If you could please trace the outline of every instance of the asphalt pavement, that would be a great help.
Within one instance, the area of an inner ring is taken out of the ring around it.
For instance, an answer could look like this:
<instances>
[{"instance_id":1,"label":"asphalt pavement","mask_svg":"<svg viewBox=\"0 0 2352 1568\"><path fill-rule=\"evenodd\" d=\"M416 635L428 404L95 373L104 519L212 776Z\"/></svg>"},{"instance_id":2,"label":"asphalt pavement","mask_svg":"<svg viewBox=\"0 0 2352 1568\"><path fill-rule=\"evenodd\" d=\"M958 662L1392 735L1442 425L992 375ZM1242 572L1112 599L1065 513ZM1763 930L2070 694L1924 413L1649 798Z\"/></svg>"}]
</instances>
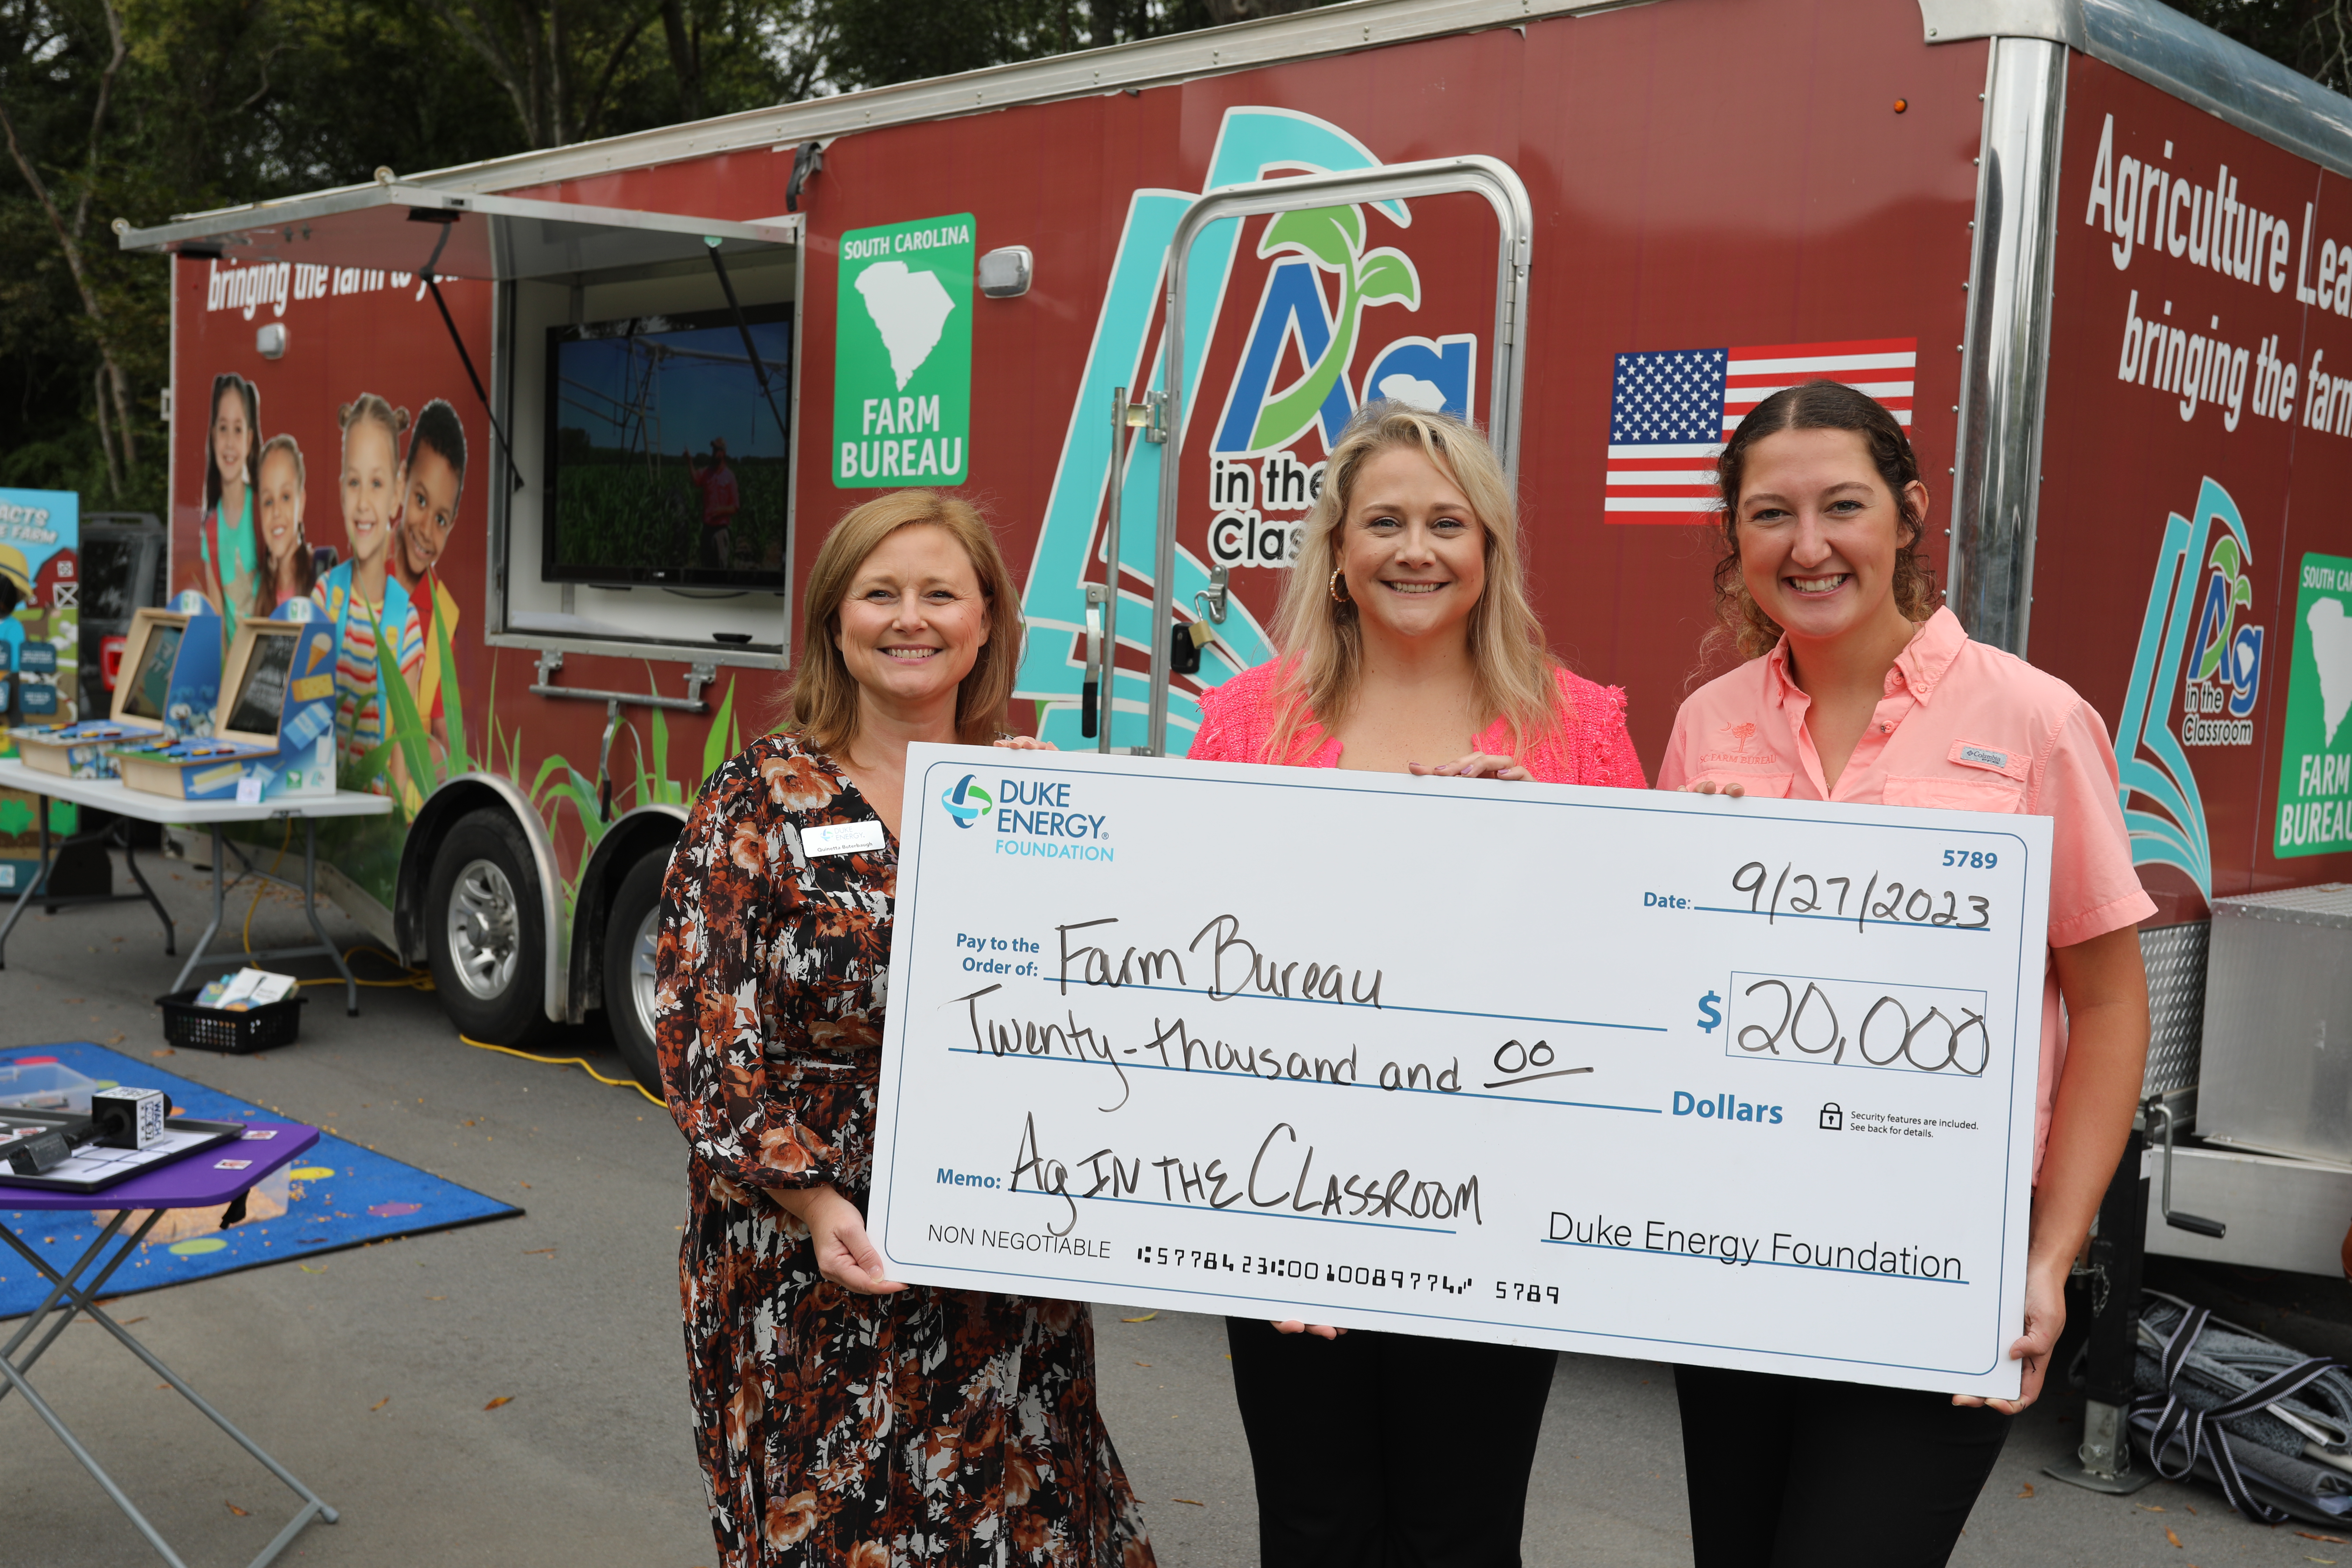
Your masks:
<instances>
[{"instance_id":1,"label":"asphalt pavement","mask_svg":"<svg viewBox=\"0 0 2352 1568\"><path fill-rule=\"evenodd\" d=\"M688 1568L715 1562L688 1434L676 1269L685 1153L667 1114L630 1089L463 1045L427 992L394 986L364 991L360 1018L344 1016L338 990L314 987L299 1044L253 1058L165 1050L154 999L178 972L144 906L121 904L28 914L8 942L0 984L0 1049L81 1038L106 1045L524 1207L524 1216L394 1241L122 1299L115 1312L193 1384L341 1512L341 1523L310 1527L283 1561L321 1564ZM1257 1560L1250 1472L1219 1320L1107 1303L1096 1309L1102 1405L1168 1568L1249 1563ZM1562 1356L1534 1476L1524 1551L1527 1563L1667 1568L1690 1562L1680 1436L1669 1369L1646 1363ZM2074 1490L2040 1473L2078 1441L2080 1401L2061 1394L2021 1419L1953 1561L1958 1564L2352 1565L2352 1547L2305 1524L2266 1529L2234 1517L2215 1491L2159 1482L2128 1500ZM248 1563L292 1511L292 1497L100 1331L80 1323L38 1366L37 1384L192 1565ZM19 1397L0 1405L0 1568L81 1568L155 1559ZM2242 1319L2332 1352L2352 1352L2352 1296L2339 1281L2173 1270L2167 1279ZM203 873L164 863L157 879L187 942L202 925ZM255 947L305 940L290 896L264 889L250 922ZM541 1047L624 1076L593 1024ZM358 945L358 929L330 913L330 933Z\"/></svg>"}]
</instances>

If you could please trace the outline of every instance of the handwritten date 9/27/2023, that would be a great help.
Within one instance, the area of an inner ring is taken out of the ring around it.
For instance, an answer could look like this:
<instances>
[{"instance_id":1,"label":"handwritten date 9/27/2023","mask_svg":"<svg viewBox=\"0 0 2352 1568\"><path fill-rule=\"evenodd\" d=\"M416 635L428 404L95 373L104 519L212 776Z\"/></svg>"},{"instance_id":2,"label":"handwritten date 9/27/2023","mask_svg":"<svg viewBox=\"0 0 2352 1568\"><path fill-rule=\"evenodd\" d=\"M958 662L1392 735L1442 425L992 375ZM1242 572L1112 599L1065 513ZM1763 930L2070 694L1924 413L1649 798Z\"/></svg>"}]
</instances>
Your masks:
<instances>
[{"instance_id":1,"label":"handwritten date 9/27/2023","mask_svg":"<svg viewBox=\"0 0 2352 1568\"><path fill-rule=\"evenodd\" d=\"M1873 872L1858 902L1852 898L1852 875L1821 876L1784 864L1776 876L1764 861L1753 860L1741 865L1730 879L1733 889L1750 896L1750 909L1717 911L1762 914L1770 921L1784 917L1832 921L1853 919L1859 932L1869 923L1930 926L1963 931L1986 931L1991 924L1991 902L1988 897L1948 888L1932 889L1889 879L1885 871ZM1829 889L1834 889L1834 908L1822 913L1830 900ZM1988 868L1997 862L1997 854L1983 855Z\"/></svg>"}]
</instances>

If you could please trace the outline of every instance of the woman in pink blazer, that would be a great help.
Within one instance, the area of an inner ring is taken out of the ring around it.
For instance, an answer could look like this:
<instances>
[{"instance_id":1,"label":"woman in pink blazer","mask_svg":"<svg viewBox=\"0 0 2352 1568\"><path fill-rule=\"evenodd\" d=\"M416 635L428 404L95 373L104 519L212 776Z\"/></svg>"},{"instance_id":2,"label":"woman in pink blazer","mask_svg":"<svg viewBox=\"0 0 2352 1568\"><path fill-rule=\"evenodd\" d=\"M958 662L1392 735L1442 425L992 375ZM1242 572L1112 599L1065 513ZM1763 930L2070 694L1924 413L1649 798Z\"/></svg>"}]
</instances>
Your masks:
<instances>
[{"instance_id":1,"label":"woman in pink blazer","mask_svg":"<svg viewBox=\"0 0 2352 1568\"><path fill-rule=\"evenodd\" d=\"M1485 439L1461 419L1378 402L1354 419L1333 451L1274 624L1278 658L1206 692L1191 758L1645 788L1625 726L1623 692L1580 679L1551 658L1526 593L1512 485ZM1527 1489L1555 1360L1554 1352L1286 1322L1227 1320L1237 1398L1253 1453L1264 1563L1295 1568L1343 1568L1394 1563L1517 1568Z\"/></svg>"}]
</instances>

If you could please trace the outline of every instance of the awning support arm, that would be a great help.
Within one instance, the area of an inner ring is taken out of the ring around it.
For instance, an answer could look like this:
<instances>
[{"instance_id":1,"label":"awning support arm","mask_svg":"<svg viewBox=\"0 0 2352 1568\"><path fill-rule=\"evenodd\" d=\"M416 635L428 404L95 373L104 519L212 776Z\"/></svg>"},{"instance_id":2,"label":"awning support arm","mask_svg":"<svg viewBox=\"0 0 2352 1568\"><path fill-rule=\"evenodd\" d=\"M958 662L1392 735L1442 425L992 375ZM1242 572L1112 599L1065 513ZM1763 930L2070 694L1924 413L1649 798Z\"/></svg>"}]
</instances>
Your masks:
<instances>
[{"instance_id":1,"label":"awning support arm","mask_svg":"<svg viewBox=\"0 0 2352 1568\"><path fill-rule=\"evenodd\" d=\"M434 275L428 272L423 276L478 399L482 404L511 476L511 490L520 491L525 485L506 435L443 298Z\"/></svg>"},{"instance_id":2,"label":"awning support arm","mask_svg":"<svg viewBox=\"0 0 2352 1568\"><path fill-rule=\"evenodd\" d=\"M505 433L439 289L435 269L460 215L452 210L414 207L410 208L410 220L439 224L440 235L420 275L433 299L457 353L490 424L509 472L512 490L520 491L525 485Z\"/></svg>"},{"instance_id":3,"label":"awning support arm","mask_svg":"<svg viewBox=\"0 0 2352 1568\"><path fill-rule=\"evenodd\" d=\"M782 416L774 404L767 371L755 345L731 283L731 279L716 241L709 241L706 248L725 296L730 314L741 338L762 395L776 423L786 451L790 452L792 442L791 432Z\"/></svg>"}]
</instances>

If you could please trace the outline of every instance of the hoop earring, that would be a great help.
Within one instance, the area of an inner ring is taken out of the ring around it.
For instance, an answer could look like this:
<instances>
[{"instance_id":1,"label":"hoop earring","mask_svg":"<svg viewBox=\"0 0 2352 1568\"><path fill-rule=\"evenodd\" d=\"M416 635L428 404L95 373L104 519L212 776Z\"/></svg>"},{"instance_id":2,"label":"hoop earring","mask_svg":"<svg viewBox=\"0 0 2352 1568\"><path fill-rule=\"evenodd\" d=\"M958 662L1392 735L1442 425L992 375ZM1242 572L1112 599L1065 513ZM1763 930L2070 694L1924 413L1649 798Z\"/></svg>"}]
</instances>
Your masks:
<instances>
[{"instance_id":1,"label":"hoop earring","mask_svg":"<svg viewBox=\"0 0 2352 1568\"><path fill-rule=\"evenodd\" d=\"M1335 567L1328 583L1329 596L1334 604L1346 605L1352 603L1351 597L1345 590L1344 567Z\"/></svg>"}]
</instances>

